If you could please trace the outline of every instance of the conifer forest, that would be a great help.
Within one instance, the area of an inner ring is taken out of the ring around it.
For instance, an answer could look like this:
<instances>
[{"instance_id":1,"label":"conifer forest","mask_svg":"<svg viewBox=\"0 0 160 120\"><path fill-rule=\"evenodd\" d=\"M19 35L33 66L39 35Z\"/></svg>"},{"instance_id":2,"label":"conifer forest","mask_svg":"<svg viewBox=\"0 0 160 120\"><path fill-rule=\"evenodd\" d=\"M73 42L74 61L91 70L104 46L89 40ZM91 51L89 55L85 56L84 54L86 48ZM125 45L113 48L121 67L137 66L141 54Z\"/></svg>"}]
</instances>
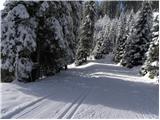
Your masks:
<instances>
[{"instance_id":1,"label":"conifer forest","mask_svg":"<svg viewBox=\"0 0 160 120\"><path fill-rule=\"evenodd\" d=\"M4 1L1 11L1 81L0 85L1 91L1 111L0 118L16 118L39 119L43 118L48 119L100 119L110 119L127 118L132 119L136 118L159 119L159 1L120 1L122 0L108 1L99 0L91 1L41 1L1 0Z\"/></svg>"}]
</instances>

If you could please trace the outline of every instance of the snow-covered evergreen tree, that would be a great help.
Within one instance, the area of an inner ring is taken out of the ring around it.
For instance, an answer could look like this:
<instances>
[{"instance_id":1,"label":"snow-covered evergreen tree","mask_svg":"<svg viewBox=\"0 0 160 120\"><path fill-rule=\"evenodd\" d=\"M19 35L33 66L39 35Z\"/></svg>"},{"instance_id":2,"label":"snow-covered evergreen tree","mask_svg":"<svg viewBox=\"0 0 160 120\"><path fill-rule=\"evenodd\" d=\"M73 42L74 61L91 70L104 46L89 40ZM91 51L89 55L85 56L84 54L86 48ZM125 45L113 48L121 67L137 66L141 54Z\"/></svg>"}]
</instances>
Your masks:
<instances>
[{"instance_id":1,"label":"snow-covered evergreen tree","mask_svg":"<svg viewBox=\"0 0 160 120\"><path fill-rule=\"evenodd\" d=\"M77 33L80 19L80 3L78 2L72 3L74 2L61 1L57 2L53 1L43 1L41 5L40 9L37 14L39 18L39 22L40 26L39 31L39 40L41 43L39 47L40 51L41 49L40 56L40 67L41 71L40 73L42 77L42 75L55 74L55 72L60 72L61 69L70 63L73 62L76 47L77 37L76 38ZM78 26L77 27L77 28L74 27ZM57 11L59 12L54 12Z\"/></svg>"},{"instance_id":2,"label":"snow-covered evergreen tree","mask_svg":"<svg viewBox=\"0 0 160 120\"><path fill-rule=\"evenodd\" d=\"M82 3L80 2L70 1L71 7L72 9L71 16L73 20L72 19L73 23L73 31L75 39L74 37L73 42L73 44L71 48L73 47L74 53L74 58L75 60L75 56L77 48L78 47L77 44L79 42L78 39L79 29L80 23L82 16L82 11L81 13L82 9Z\"/></svg>"},{"instance_id":3,"label":"snow-covered evergreen tree","mask_svg":"<svg viewBox=\"0 0 160 120\"><path fill-rule=\"evenodd\" d=\"M6 9L10 9L7 14L1 14L5 16L2 17L2 43L1 48L2 54L2 81L8 81L8 77L6 78L5 79L6 75L11 75L12 77L11 79L16 76L16 79L20 79L18 80L25 79L31 79L30 73L32 69L32 62L30 58L32 52L36 50L36 32L35 34L36 23L34 17L31 17L26 7L23 3L19 3L15 4L17 2L13 2L13 7L10 6L12 4L7 4L8 6Z\"/></svg>"},{"instance_id":4,"label":"snow-covered evergreen tree","mask_svg":"<svg viewBox=\"0 0 160 120\"><path fill-rule=\"evenodd\" d=\"M94 45L93 46L94 50L93 48L92 55L93 55L95 59L99 59L103 57L102 52L101 54L101 49L104 38L103 34L104 36L104 30L102 30L103 28L103 26L99 26L101 25L97 23L101 22L100 23L102 22L98 20L95 24L94 36L93 40L94 39L93 43Z\"/></svg>"},{"instance_id":5,"label":"snow-covered evergreen tree","mask_svg":"<svg viewBox=\"0 0 160 120\"><path fill-rule=\"evenodd\" d=\"M148 74L149 77L153 79L155 77L157 77L158 79L159 73L159 15L158 13L154 19L153 28L152 40L149 48L147 53L146 54L147 58L145 62L140 71L141 74L144 75Z\"/></svg>"},{"instance_id":6,"label":"snow-covered evergreen tree","mask_svg":"<svg viewBox=\"0 0 160 120\"><path fill-rule=\"evenodd\" d=\"M125 51L124 50L126 45L127 39L128 41L129 36L131 33L131 31L135 22L135 15L133 11L134 10L132 10L127 12L124 14L125 13L121 13L118 23L118 29L116 25L117 31L117 37L115 34L114 36L118 39L114 39L117 40L113 43L115 44L113 49L114 51L113 50L114 55L113 60L114 61L118 63L119 61L120 63L123 61L121 61L123 57ZM114 31L112 32L114 33L110 32L111 33L113 33L111 34L116 33L116 31Z\"/></svg>"},{"instance_id":7,"label":"snow-covered evergreen tree","mask_svg":"<svg viewBox=\"0 0 160 120\"><path fill-rule=\"evenodd\" d=\"M130 35L132 30L135 23L135 18L136 14L133 12L133 8L132 10L127 12L126 15L126 20L127 18L126 23L126 31L127 37Z\"/></svg>"},{"instance_id":8,"label":"snow-covered evergreen tree","mask_svg":"<svg viewBox=\"0 0 160 120\"><path fill-rule=\"evenodd\" d=\"M109 17L107 15L106 17L106 21L107 19L105 26L103 27L105 27L104 31L105 29L104 34L104 38L101 49L101 53L104 54L109 54L110 51L111 53L112 45L112 41L109 37L109 36L111 29L111 21Z\"/></svg>"},{"instance_id":9,"label":"snow-covered evergreen tree","mask_svg":"<svg viewBox=\"0 0 160 120\"><path fill-rule=\"evenodd\" d=\"M150 41L151 41L151 36L152 18L152 10L149 2L143 2L143 5L136 22L135 25L132 30L132 34L130 35L128 39L125 47L125 51L124 55L122 59L122 65L123 65L127 67L131 68L138 65L142 65L146 59L145 54L148 49Z\"/></svg>"},{"instance_id":10,"label":"snow-covered evergreen tree","mask_svg":"<svg viewBox=\"0 0 160 120\"><path fill-rule=\"evenodd\" d=\"M114 54L113 61L117 63L121 61L120 60L122 59L124 53L125 43L127 39L127 29L126 31L127 25L127 21L126 14L125 14L122 12L119 19L118 30L117 38L115 47L113 53L114 51Z\"/></svg>"},{"instance_id":11,"label":"snow-covered evergreen tree","mask_svg":"<svg viewBox=\"0 0 160 120\"><path fill-rule=\"evenodd\" d=\"M94 10L95 5L95 2L93 1L86 1L84 4L83 19L80 27L79 42L77 51L76 56L76 62L75 60L76 65L80 65L86 62L87 61L87 57L90 55L92 47L93 40L94 24L95 16L94 18L95 14L95 8Z\"/></svg>"},{"instance_id":12,"label":"snow-covered evergreen tree","mask_svg":"<svg viewBox=\"0 0 160 120\"><path fill-rule=\"evenodd\" d=\"M110 40L112 44L111 49L112 47L111 51L113 52L114 47L115 49L116 44L116 40L118 36L117 37L118 29L117 30L118 22L118 18L115 18L110 21L111 22L111 26L110 31L108 37Z\"/></svg>"},{"instance_id":13,"label":"snow-covered evergreen tree","mask_svg":"<svg viewBox=\"0 0 160 120\"><path fill-rule=\"evenodd\" d=\"M98 59L103 58L104 55L109 53L111 50L112 45L111 44L111 38L110 40L109 35L111 27L111 21L109 17L105 15L104 17L100 19L95 23L94 38L94 45L93 49L94 48L92 53L95 58Z\"/></svg>"},{"instance_id":14,"label":"snow-covered evergreen tree","mask_svg":"<svg viewBox=\"0 0 160 120\"><path fill-rule=\"evenodd\" d=\"M58 1L60 2L54 1L8 1L5 8L2 12L2 67L2 71L4 78L3 82L11 78L6 78L7 74L13 78L16 77L21 81L31 81L41 76L46 75L52 75L60 71L63 67L67 68L66 65L74 61L74 56L76 48L78 29L80 22L81 16L80 18L81 10L81 2L63 1Z\"/></svg>"},{"instance_id":15,"label":"snow-covered evergreen tree","mask_svg":"<svg viewBox=\"0 0 160 120\"><path fill-rule=\"evenodd\" d=\"M121 8L120 7L121 1L101 1L100 5L101 5L102 12L103 16L107 15L108 16L112 19L118 17L119 17L119 13Z\"/></svg>"}]
</instances>

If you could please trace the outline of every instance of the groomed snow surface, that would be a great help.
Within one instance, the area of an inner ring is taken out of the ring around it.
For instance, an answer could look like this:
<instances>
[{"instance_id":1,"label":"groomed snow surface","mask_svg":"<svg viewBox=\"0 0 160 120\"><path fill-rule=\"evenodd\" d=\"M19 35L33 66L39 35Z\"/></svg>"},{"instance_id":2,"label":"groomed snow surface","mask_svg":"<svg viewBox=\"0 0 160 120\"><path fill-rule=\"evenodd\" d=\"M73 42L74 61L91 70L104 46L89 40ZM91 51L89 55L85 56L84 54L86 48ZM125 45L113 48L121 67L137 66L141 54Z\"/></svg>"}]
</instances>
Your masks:
<instances>
[{"instance_id":1,"label":"groomed snow surface","mask_svg":"<svg viewBox=\"0 0 160 120\"><path fill-rule=\"evenodd\" d=\"M111 57L107 56L106 55L106 59L96 61L92 60L87 64L82 66L76 67L72 63L67 71L63 71L60 73L54 76L42 79L32 83L21 83L17 82L9 83L1 83L1 91L2 101L1 110L2 118L47 118L84 118L103 118L105 119L110 118L114 119L115 118L132 118L159 118L159 103L158 98L159 92L158 84L151 80L144 77L140 77L138 74L138 67L133 69L128 69L115 64L111 62Z\"/></svg>"}]
</instances>

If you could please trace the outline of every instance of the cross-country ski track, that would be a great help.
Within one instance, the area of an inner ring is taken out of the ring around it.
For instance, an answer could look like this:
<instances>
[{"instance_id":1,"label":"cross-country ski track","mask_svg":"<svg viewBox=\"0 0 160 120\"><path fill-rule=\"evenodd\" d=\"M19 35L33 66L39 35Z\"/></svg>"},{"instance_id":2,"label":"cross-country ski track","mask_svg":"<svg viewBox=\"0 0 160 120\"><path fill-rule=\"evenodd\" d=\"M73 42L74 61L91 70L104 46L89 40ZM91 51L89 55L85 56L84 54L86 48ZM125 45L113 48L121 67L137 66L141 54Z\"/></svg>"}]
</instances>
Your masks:
<instances>
[{"instance_id":1,"label":"cross-country ski track","mask_svg":"<svg viewBox=\"0 0 160 120\"><path fill-rule=\"evenodd\" d=\"M74 66L74 64L70 65L68 70L62 72L50 77L42 79L32 83L20 83L16 81L11 83L1 83L1 118L16 118L20 119L25 118L35 118L39 119L44 118L48 119L51 118L63 119L80 118L92 119L101 118L107 119L108 118L122 118L159 118L159 108L158 94L159 86L154 81L149 79L145 77L141 77L138 73L139 68L138 67L131 69L125 68L121 66L115 64L111 62L111 57L106 56L106 59L100 60L90 60L87 64L77 67Z\"/></svg>"}]
</instances>

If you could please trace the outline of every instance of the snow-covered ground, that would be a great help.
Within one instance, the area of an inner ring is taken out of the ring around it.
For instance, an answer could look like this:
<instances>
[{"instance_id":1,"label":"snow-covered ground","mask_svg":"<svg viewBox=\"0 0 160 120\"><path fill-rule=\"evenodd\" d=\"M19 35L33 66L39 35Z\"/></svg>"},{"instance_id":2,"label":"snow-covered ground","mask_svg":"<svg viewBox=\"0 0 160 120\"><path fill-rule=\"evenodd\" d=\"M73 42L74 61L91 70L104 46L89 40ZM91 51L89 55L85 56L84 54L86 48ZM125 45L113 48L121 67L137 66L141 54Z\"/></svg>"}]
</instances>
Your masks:
<instances>
[{"instance_id":1,"label":"snow-covered ground","mask_svg":"<svg viewBox=\"0 0 160 120\"><path fill-rule=\"evenodd\" d=\"M33 83L21 83L17 82L9 83L2 83L0 92L2 97L2 101L1 110L2 118L87 118L151 118L159 118L159 103L158 98L159 92L158 84L151 80L144 77L140 77L137 73L138 73L138 68L130 69L124 68L111 62L110 57L106 56L106 59L97 61L92 60L87 64L79 67L75 67L74 64L70 65L68 71L63 71L55 76L42 79Z\"/></svg>"}]
</instances>

